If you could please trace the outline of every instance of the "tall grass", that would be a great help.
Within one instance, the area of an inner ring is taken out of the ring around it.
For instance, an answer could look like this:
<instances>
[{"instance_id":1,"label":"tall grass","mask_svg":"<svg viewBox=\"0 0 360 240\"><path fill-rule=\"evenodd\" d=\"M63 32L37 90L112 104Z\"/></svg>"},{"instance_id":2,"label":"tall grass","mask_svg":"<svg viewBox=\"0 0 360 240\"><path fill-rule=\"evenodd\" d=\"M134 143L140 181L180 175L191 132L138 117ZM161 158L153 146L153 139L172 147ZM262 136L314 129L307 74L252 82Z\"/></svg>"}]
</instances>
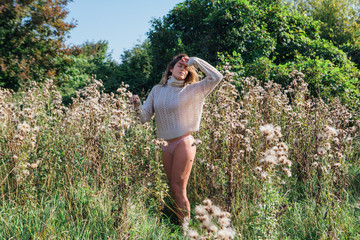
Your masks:
<instances>
[{"instance_id":1,"label":"tall grass","mask_svg":"<svg viewBox=\"0 0 360 240\"><path fill-rule=\"evenodd\" d=\"M35 83L19 96L6 89L0 89L0 200L0 239L57 238L68 239L182 239L187 232L177 225L176 216L172 212L174 206L161 162L160 141L154 140L154 122L139 124L128 101L130 94L125 85L120 86L116 94L103 93L101 81L92 79L88 86L78 92L70 105L64 106L60 95L50 79L40 87ZM188 196L193 208L207 198L222 209L229 212L235 239L355 239L360 237L359 220L360 214L359 189L359 135L360 121L354 119L349 111L336 100L332 102L311 98L303 74L295 71L289 76L293 83L286 90L272 82L262 83L254 78L238 79L228 66L223 66L223 73L225 78L206 101L200 131L194 134L198 144L197 154L188 188ZM201 229L202 224L193 211L188 227L198 232L198 237L222 239L231 238L220 234L212 234L211 229ZM227 228L219 223L216 229ZM234 80L238 82L238 89L233 84Z\"/></svg>"}]
</instances>

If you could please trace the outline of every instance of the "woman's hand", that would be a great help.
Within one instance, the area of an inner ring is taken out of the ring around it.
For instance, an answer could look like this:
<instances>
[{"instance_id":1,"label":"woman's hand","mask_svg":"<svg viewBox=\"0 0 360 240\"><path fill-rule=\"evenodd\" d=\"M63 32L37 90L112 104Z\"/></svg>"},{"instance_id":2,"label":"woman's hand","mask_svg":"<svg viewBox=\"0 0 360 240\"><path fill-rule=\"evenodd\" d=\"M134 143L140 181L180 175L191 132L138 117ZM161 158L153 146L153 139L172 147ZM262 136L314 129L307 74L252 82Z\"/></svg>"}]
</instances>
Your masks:
<instances>
[{"instance_id":1,"label":"woman's hand","mask_svg":"<svg viewBox=\"0 0 360 240\"><path fill-rule=\"evenodd\" d=\"M138 96L139 95L132 95L130 98L130 103L133 104L134 107L138 107L140 104L140 100Z\"/></svg>"},{"instance_id":2,"label":"woman's hand","mask_svg":"<svg viewBox=\"0 0 360 240\"><path fill-rule=\"evenodd\" d=\"M190 57L182 57L180 61L180 62L186 66L188 66L189 58Z\"/></svg>"}]
</instances>

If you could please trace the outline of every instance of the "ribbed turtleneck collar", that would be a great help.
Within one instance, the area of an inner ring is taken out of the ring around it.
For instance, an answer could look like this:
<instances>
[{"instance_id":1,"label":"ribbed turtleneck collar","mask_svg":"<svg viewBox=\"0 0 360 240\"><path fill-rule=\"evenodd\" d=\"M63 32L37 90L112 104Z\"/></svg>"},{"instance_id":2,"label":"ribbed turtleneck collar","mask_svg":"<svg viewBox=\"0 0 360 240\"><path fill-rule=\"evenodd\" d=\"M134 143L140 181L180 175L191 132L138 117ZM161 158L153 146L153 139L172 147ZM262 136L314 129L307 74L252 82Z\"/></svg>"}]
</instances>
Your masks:
<instances>
[{"instance_id":1,"label":"ribbed turtleneck collar","mask_svg":"<svg viewBox=\"0 0 360 240\"><path fill-rule=\"evenodd\" d=\"M170 79L168 79L168 84L169 84L174 87L184 87L185 85L185 81L181 80L178 80L173 76L172 75Z\"/></svg>"}]
</instances>

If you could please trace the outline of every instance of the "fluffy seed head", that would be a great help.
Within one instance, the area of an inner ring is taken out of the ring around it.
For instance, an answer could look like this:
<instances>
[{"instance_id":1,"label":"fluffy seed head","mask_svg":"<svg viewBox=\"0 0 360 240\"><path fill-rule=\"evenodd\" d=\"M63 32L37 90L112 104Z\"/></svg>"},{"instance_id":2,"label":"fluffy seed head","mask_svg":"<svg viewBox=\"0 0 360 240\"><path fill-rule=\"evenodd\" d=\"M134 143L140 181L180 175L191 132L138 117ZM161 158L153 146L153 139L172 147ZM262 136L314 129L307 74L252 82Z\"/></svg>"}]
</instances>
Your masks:
<instances>
[{"instance_id":1,"label":"fluffy seed head","mask_svg":"<svg viewBox=\"0 0 360 240\"><path fill-rule=\"evenodd\" d=\"M316 168L318 166L318 162L313 162L311 165L312 168Z\"/></svg>"}]
</instances>

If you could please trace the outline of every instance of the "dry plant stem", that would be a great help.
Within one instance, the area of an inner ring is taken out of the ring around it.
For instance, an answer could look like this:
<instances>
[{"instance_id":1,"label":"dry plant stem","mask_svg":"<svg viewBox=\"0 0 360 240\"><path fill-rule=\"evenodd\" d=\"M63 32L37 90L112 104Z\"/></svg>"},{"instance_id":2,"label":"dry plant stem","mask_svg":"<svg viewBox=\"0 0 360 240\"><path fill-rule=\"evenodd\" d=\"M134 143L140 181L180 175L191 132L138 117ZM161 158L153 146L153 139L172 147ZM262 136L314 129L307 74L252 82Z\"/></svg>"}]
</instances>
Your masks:
<instances>
[{"instance_id":1,"label":"dry plant stem","mask_svg":"<svg viewBox=\"0 0 360 240\"><path fill-rule=\"evenodd\" d=\"M229 151L230 151L229 155L228 168L228 188L227 193L228 191L227 198L227 202L228 206L231 206L232 198L233 192L232 194L233 182L233 147L234 149L232 142L228 145L230 145ZM230 137L231 139L232 132L230 129Z\"/></svg>"}]
</instances>

